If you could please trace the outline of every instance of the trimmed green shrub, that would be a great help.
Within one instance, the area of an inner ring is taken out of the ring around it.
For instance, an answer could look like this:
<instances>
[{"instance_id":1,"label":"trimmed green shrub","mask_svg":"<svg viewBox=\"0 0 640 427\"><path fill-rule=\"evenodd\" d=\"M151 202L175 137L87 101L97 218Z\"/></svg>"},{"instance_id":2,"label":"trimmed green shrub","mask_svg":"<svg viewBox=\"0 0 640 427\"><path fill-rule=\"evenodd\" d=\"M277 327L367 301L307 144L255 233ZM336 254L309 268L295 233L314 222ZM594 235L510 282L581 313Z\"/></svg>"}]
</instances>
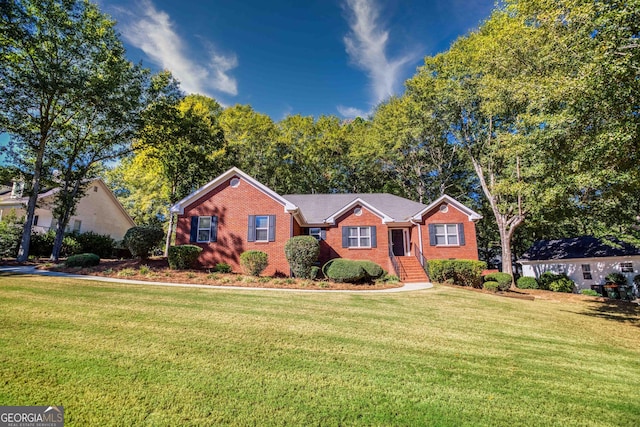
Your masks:
<instances>
[{"instance_id":1,"label":"trimmed green shrub","mask_svg":"<svg viewBox=\"0 0 640 427\"><path fill-rule=\"evenodd\" d=\"M380 278L375 282L390 283L398 283L400 280L398 276L393 274L386 274L382 277Z\"/></svg>"},{"instance_id":2,"label":"trimmed green shrub","mask_svg":"<svg viewBox=\"0 0 640 427\"><path fill-rule=\"evenodd\" d=\"M29 255L40 257L44 257L52 254L55 237L55 230L50 230L45 233L33 233L31 237L29 252ZM63 237L62 247L59 255L63 257L81 253L81 245L76 240L73 234L69 233Z\"/></svg>"},{"instance_id":3,"label":"trimmed green shrub","mask_svg":"<svg viewBox=\"0 0 640 427\"><path fill-rule=\"evenodd\" d=\"M193 245L180 245L176 246L170 246L168 253L169 268L181 270L192 268L203 249L201 247Z\"/></svg>"},{"instance_id":4,"label":"trimmed green shrub","mask_svg":"<svg viewBox=\"0 0 640 427\"><path fill-rule=\"evenodd\" d=\"M13 257L17 256L22 232L22 222L17 217L15 210L11 209L8 213L5 214L0 222L0 258L5 257Z\"/></svg>"},{"instance_id":5,"label":"trimmed green shrub","mask_svg":"<svg viewBox=\"0 0 640 427\"><path fill-rule=\"evenodd\" d=\"M214 272L223 273L231 273L232 271L232 267L228 264L223 262L215 265L215 267L213 269Z\"/></svg>"},{"instance_id":6,"label":"trimmed green shrub","mask_svg":"<svg viewBox=\"0 0 640 427\"><path fill-rule=\"evenodd\" d=\"M543 290L550 290L550 284L555 281L562 277L562 275L556 274L552 272L548 271L541 274L538 280L539 288Z\"/></svg>"},{"instance_id":7,"label":"trimmed green shrub","mask_svg":"<svg viewBox=\"0 0 640 427\"><path fill-rule=\"evenodd\" d=\"M265 252L254 250L244 251L240 256L240 263L245 273L254 276L259 276L262 272L268 265L268 256Z\"/></svg>"},{"instance_id":8,"label":"trimmed green shrub","mask_svg":"<svg viewBox=\"0 0 640 427\"><path fill-rule=\"evenodd\" d=\"M445 283L448 279L457 285L477 287L482 287L482 282L481 273L486 267L486 263L481 261L471 260L428 260L428 269L431 280L440 283Z\"/></svg>"},{"instance_id":9,"label":"trimmed green shrub","mask_svg":"<svg viewBox=\"0 0 640 427\"><path fill-rule=\"evenodd\" d=\"M517 281L516 286L521 289L537 289L539 288L537 280L533 277L529 277L523 276L524 277L520 277Z\"/></svg>"},{"instance_id":10,"label":"trimmed green shrub","mask_svg":"<svg viewBox=\"0 0 640 427\"><path fill-rule=\"evenodd\" d=\"M124 245L128 247L134 257L139 257L143 259L148 258L152 250L158 246L159 246L163 239L164 233L161 228L153 226L136 226L129 229L125 234L123 241Z\"/></svg>"},{"instance_id":11,"label":"trimmed green shrub","mask_svg":"<svg viewBox=\"0 0 640 427\"><path fill-rule=\"evenodd\" d=\"M90 231L82 233L71 233L70 235L76 240L79 245L79 251L83 253L94 253L98 255L102 258L110 258L114 252L115 240L108 235L103 235Z\"/></svg>"},{"instance_id":12,"label":"trimmed green shrub","mask_svg":"<svg viewBox=\"0 0 640 427\"><path fill-rule=\"evenodd\" d=\"M89 267L98 265L100 261L100 257L98 255L91 253L85 253L69 256L65 262L66 267Z\"/></svg>"},{"instance_id":13,"label":"trimmed green shrub","mask_svg":"<svg viewBox=\"0 0 640 427\"><path fill-rule=\"evenodd\" d=\"M497 272L495 273L491 273L484 276L485 282L490 281L496 281L499 285L499 290L503 291L507 291L511 287L512 281L512 277L509 273Z\"/></svg>"},{"instance_id":14,"label":"trimmed green shrub","mask_svg":"<svg viewBox=\"0 0 640 427\"><path fill-rule=\"evenodd\" d=\"M493 292L497 292L500 288L500 284L498 282L494 281L487 281L483 283L484 290L485 289Z\"/></svg>"},{"instance_id":15,"label":"trimmed green shrub","mask_svg":"<svg viewBox=\"0 0 640 427\"><path fill-rule=\"evenodd\" d=\"M627 279L625 275L619 272L613 272L608 274L605 278L606 282L609 282L614 283L620 286L624 286L628 284L628 283Z\"/></svg>"},{"instance_id":16,"label":"trimmed green shrub","mask_svg":"<svg viewBox=\"0 0 640 427\"><path fill-rule=\"evenodd\" d=\"M367 277L366 270L356 261L340 258L336 258L326 263L322 270L327 278L338 282L355 283L360 281Z\"/></svg>"},{"instance_id":17,"label":"trimmed green shrub","mask_svg":"<svg viewBox=\"0 0 640 427\"><path fill-rule=\"evenodd\" d=\"M579 292L584 295L598 297L596 296L601 296L599 293L594 290L590 289L583 289Z\"/></svg>"},{"instance_id":18,"label":"trimmed green shrub","mask_svg":"<svg viewBox=\"0 0 640 427\"><path fill-rule=\"evenodd\" d=\"M554 292L558 292L571 293L574 289L575 283L566 276L562 275L561 277L554 281L549 284L549 290Z\"/></svg>"},{"instance_id":19,"label":"trimmed green shrub","mask_svg":"<svg viewBox=\"0 0 640 427\"><path fill-rule=\"evenodd\" d=\"M320 245L317 239L312 236L295 236L288 240L285 245L285 255L291 269L295 277L309 279L313 278L311 272L313 266L317 262L320 250Z\"/></svg>"},{"instance_id":20,"label":"trimmed green shrub","mask_svg":"<svg viewBox=\"0 0 640 427\"><path fill-rule=\"evenodd\" d=\"M383 276L385 273L382 267L372 261L366 260L359 260L355 262L357 262L365 271L368 277L373 280L377 279Z\"/></svg>"},{"instance_id":21,"label":"trimmed green shrub","mask_svg":"<svg viewBox=\"0 0 640 427\"><path fill-rule=\"evenodd\" d=\"M310 275L310 279L314 280L318 278L320 271L320 267L316 266L312 266L311 269Z\"/></svg>"}]
</instances>

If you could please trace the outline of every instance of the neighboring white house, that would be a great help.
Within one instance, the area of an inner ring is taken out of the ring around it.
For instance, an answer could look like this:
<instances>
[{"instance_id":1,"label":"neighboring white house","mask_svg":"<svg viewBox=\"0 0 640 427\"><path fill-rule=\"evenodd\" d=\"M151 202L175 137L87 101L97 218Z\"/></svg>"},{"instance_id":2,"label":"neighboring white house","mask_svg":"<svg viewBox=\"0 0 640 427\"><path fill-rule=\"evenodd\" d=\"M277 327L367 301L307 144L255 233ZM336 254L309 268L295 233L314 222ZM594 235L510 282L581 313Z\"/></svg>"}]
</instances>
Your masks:
<instances>
[{"instance_id":1,"label":"neighboring white house","mask_svg":"<svg viewBox=\"0 0 640 427\"><path fill-rule=\"evenodd\" d=\"M578 289L588 289L593 285L600 285L605 283L605 277L612 272L619 272L626 276L629 284L633 284L633 278L640 273L640 248L613 237L599 238L589 236L572 238L538 241L531 247L527 251L517 262L522 265L522 272L523 276L539 278L541 274L548 271L556 273L563 273L576 283Z\"/></svg>"},{"instance_id":2,"label":"neighboring white house","mask_svg":"<svg viewBox=\"0 0 640 427\"><path fill-rule=\"evenodd\" d=\"M90 183L85 195L78 203L75 214L71 217L66 231L86 232L90 231L100 234L110 235L114 240L121 240L128 229L136 225L111 191L101 179L96 179ZM39 194L33 224L33 232L45 232L55 227L56 223L53 217L53 205L59 188L46 189ZM20 182L14 182L13 187L0 186L0 220L12 210L20 217L25 215L28 198L22 196L22 188Z\"/></svg>"}]
</instances>

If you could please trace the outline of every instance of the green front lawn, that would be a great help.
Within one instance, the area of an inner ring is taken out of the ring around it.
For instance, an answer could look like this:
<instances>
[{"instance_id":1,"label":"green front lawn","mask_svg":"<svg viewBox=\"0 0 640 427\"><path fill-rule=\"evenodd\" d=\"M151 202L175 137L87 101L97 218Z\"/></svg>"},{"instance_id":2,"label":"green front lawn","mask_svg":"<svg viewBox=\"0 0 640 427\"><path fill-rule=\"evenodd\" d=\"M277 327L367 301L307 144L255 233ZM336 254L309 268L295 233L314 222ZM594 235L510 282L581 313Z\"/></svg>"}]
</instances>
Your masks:
<instances>
[{"instance_id":1,"label":"green front lawn","mask_svg":"<svg viewBox=\"0 0 640 427\"><path fill-rule=\"evenodd\" d=\"M410 425L509 425L572 426L637 425L640 418L640 314L637 307L594 302L524 301L445 287L408 294L330 294L176 288L111 284L44 277L0 276L0 405L64 405L66 425Z\"/></svg>"}]
</instances>

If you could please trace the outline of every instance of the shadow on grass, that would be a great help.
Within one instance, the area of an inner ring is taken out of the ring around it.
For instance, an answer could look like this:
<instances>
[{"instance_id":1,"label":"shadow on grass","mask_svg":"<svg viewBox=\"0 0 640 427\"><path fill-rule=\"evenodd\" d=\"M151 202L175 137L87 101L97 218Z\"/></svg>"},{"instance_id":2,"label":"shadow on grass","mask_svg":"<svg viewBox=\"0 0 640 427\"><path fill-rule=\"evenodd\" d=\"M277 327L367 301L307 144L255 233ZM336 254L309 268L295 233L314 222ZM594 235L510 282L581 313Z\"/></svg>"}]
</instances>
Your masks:
<instances>
[{"instance_id":1,"label":"shadow on grass","mask_svg":"<svg viewBox=\"0 0 640 427\"><path fill-rule=\"evenodd\" d=\"M583 313L585 315L632 325L640 328L640 307L638 304L625 301L615 300L607 300L605 301L599 301L591 303Z\"/></svg>"}]
</instances>

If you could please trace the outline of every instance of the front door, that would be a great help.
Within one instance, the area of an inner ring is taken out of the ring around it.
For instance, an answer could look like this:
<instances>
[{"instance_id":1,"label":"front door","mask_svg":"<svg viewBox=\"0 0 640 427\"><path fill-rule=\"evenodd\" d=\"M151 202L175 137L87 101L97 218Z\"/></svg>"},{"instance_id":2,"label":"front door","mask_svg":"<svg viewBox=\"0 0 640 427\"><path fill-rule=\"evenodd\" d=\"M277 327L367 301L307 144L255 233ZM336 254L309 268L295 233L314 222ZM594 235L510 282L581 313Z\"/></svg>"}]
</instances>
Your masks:
<instances>
[{"instance_id":1,"label":"front door","mask_svg":"<svg viewBox=\"0 0 640 427\"><path fill-rule=\"evenodd\" d=\"M395 256L405 256L404 230L400 229L391 229L391 235L392 251Z\"/></svg>"}]
</instances>

